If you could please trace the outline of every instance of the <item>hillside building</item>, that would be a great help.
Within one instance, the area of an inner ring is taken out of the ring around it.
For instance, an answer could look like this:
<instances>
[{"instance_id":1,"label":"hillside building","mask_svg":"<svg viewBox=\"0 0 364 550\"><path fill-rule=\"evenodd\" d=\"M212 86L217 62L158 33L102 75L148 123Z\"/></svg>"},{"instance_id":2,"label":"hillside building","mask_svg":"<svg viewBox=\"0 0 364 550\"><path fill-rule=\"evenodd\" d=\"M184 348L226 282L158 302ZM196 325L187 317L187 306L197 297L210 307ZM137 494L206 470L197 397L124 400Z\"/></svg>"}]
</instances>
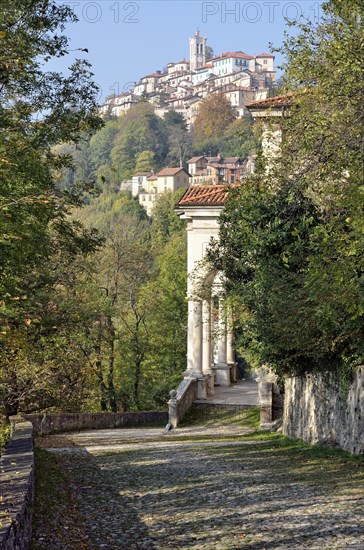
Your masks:
<instances>
[{"instance_id":1,"label":"hillside building","mask_svg":"<svg viewBox=\"0 0 364 550\"><path fill-rule=\"evenodd\" d=\"M223 92L230 101L236 112L237 116L243 116L246 112L246 106L254 101L267 99L269 88L276 82L276 72L274 66L274 55L266 53L253 56L241 51L224 53L207 60L206 55L206 39L197 30L195 35L189 39L190 55L189 61L169 62L164 71L157 71L141 78L130 91L107 99L100 110L102 114L112 114L120 116L133 107L143 95L153 105L158 116L163 116L168 110L175 109L182 113L189 126L193 124L198 113L198 107L210 94Z\"/></svg>"}]
</instances>

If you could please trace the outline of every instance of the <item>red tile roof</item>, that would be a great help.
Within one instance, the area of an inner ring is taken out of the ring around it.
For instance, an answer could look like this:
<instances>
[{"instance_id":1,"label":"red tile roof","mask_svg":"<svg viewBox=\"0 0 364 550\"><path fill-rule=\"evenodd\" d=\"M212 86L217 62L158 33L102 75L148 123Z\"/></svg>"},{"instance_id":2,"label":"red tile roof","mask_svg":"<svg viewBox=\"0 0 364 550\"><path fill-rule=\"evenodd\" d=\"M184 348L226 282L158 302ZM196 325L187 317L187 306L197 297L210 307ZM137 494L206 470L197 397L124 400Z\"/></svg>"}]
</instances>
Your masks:
<instances>
[{"instance_id":1,"label":"red tile roof","mask_svg":"<svg viewBox=\"0 0 364 550\"><path fill-rule=\"evenodd\" d=\"M203 156L195 156L197 157L193 157L187 161L188 164L197 162L197 161L206 157Z\"/></svg>"},{"instance_id":2,"label":"red tile roof","mask_svg":"<svg viewBox=\"0 0 364 550\"><path fill-rule=\"evenodd\" d=\"M147 181L152 181L157 180L157 175L152 175L147 178L149 180Z\"/></svg>"},{"instance_id":3,"label":"red tile roof","mask_svg":"<svg viewBox=\"0 0 364 550\"><path fill-rule=\"evenodd\" d=\"M268 58L275 58L275 56L271 54L267 53L264 53L260 54L254 57L259 58L263 57Z\"/></svg>"},{"instance_id":4,"label":"red tile roof","mask_svg":"<svg viewBox=\"0 0 364 550\"><path fill-rule=\"evenodd\" d=\"M217 57L213 58L213 61L224 58L229 58L234 57L232 58L249 59L253 59L255 58L243 52L239 51L240 52L228 52L224 53L220 56L215 56Z\"/></svg>"},{"instance_id":5,"label":"red tile roof","mask_svg":"<svg viewBox=\"0 0 364 550\"><path fill-rule=\"evenodd\" d=\"M157 176L173 176L177 174L181 171L185 171L188 174L184 169L185 168L178 167L176 168L165 168L161 170L161 171L157 173Z\"/></svg>"},{"instance_id":6,"label":"red tile roof","mask_svg":"<svg viewBox=\"0 0 364 550\"><path fill-rule=\"evenodd\" d=\"M177 210L186 206L223 206L226 200L231 187L237 187L237 185L229 186L220 184L214 184L210 185L197 185L189 187L176 206Z\"/></svg>"},{"instance_id":7,"label":"red tile roof","mask_svg":"<svg viewBox=\"0 0 364 550\"><path fill-rule=\"evenodd\" d=\"M233 164L238 162L242 163L242 159L239 157L224 157L224 162L229 164Z\"/></svg>"},{"instance_id":8,"label":"red tile roof","mask_svg":"<svg viewBox=\"0 0 364 550\"><path fill-rule=\"evenodd\" d=\"M297 94L290 93L283 95L277 96L263 100L255 101L246 106L249 110L252 106L254 108L262 108L266 109L271 107L275 107L288 106L292 105L294 101L294 96Z\"/></svg>"}]
</instances>

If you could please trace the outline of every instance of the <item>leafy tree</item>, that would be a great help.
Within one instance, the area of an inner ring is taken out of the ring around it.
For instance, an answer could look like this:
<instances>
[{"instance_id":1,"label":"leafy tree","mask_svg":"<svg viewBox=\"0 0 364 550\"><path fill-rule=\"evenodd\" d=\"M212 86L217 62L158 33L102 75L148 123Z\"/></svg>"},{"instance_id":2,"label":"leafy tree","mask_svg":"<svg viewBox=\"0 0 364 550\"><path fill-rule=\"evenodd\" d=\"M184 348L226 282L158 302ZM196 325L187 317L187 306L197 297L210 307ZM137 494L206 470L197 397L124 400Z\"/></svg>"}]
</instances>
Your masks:
<instances>
[{"instance_id":1,"label":"leafy tree","mask_svg":"<svg viewBox=\"0 0 364 550\"><path fill-rule=\"evenodd\" d=\"M111 165L111 160L110 155L113 144L115 137L119 130L120 126L120 120L111 120L106 122L104 127L97 132L90 140L90 148L92 159L94 163L97 167L101 165Z\"/></svg>"},{"instance_id":2,"label":"leafy tree","mask_svg":"<svg viewBox=\"0 0 364 550\"><path fill-rule=\"evenodd\" d=\"M143 291L144 302L152 305L151 313L146 319L146 325L148 336L148 346L145 356L144 378L141 389L144 402L156 406L164 406L168 399L169 391L179 383L182 373L186 367L187 315L186 290L187 282L187 241L185 228L171 234L169 240L161 250L157 260L158 272L155 278L147 283Z\"/></svg>"},{"instance_id":3,"label":"leafy tree","mask_svg":"<svg viewBox=\"0 0 364 550\"><path fill-rule=\"evenodd\" d=\"M185 191L183 188L174 193L170 191L165 192L159 199L153 210L153 215L151 231L152 246L156 251L164 249L163 248L174 234L184 230L184 222L178 217L174 211L174 207Z\"/></svg>"},{"instance_id":4,"label":"leafy tree","mask_svg":"<svg viewBox=\"0 0 364 550\"><path fill-rule=\"evenodd\" d=\"M269 173L265 170L232 194L221 219L221 250L211 254L217 264L224 268L229 280L228 287L239 302L238 322L243 334L240 345L258 364L268 363L282 373L301 372L314 369L337 370L343 374L364 360L364 351L362 337L364 316L362 287L363 283L363 212L362 163L363 129L362 92L364 80L360 59L363 53L363 4L355 0L331 0L322 5L324 17L317 24L306 21L300 24L300 34L287 38L281 50L288 58L285 79L285 89L296 94L289 116L281 120L283 139L281 156L269 160ZM276 131L276 121L271 128Z\"/></svg>"},{"instance_id":5,"label":"leafy tree","mask_svg":"<svg viewBox=\"0 0 364 550\"><path fill-rule=\"evenodd\" d=\"M145 104L141 102L142 110L129 117L127 121L123 120L123 125L121 131L117 136L115 140L115 144L111 152L113 168L116 170L119 181L122 181L130 177L135 170L137 155L147 150L154 152L155 166L162 167L168 152L168 145L166 131L162 120L149 110L149 104L147 110L143 109ZM136 111L137 107L130 111Z\"/></svg>"},{"instance_id":6,"label":"leafy tree","mask_svg":"<svg viewBox=\"0 0 364 550\"><path fill-rule=\"evenodd\" d=\"M213 48L210 46L206 46L206 61L208 61L212 59L215 56Z\"/></svg>"},{"instance_id":7,"label":"leafy tree","mask_svg":"<svg viewBox=\"0 0 364 550\"><path fill-rule=\"evenodd\" d=\"M11 412L16 412L20 404L18 370L22 366L28 368L27 376L31 381L36 375L35 364L26 353L31 349L27 327L34 326L33 315L38 316L40 310L35 306L39 292L52 296L57 287L57 265L58 251L62 250L69 259L88 253L95 248L98 240L69 218L70 207L80 203L85 187L80 183L70 188L63 188L57 185L56 173L73 165L69 154L55 154L52 148L61 143L80 144L84 134L94 131L102 125L96 113L96 100L97 88L91 80L90 66L86 61L76 60L70 67L68 76L43 70L50 57L61 57L68 54L68 39L62 34L65 24L76 19L71 9L52 1L20 0L16 2L6 2L2 7L0 27L0 76L2 132L0 138L0 207L1 217L0 264L1 280L0 287L2 324L0 350L3 379L3 401L5 408L11 403Z\"/></svg>"},{"instance_id":8,"label":"leafy tree","mask_svg":"<svg viewBox=\"0 0 364 550\"><path fill-rule=\"evenodd\" d=\"M182 166L185 164L191 153L192 143L191 133L188 131L186 122L183 116L172 109L166 113L164 117L168 135L169 149L169 153L167 159L168 165L178 166Z\"/></svg>"},{"instance_id":9,"label":"leafy tree","mask_svg":"<svg viewBox=\"0 0 364 550\"><path fill-rule=\"evenodd\" d=\"M138 154L137 154L136 158L135 171L138 172L147 172L151 171L154 167L154 155L153 151L146 150Z\"/></svg>"},{"instance_id":10,"label":"leafy tree","mask_svg":"<svg viewBox=\"0 0 364 550\"><path fill-rule=\"evenodd\" d=\"M194 124L195 140L195 144L202 143L211 139L219 139L229 125L235 120L236 116L229 100L221 93L215 93L206 99L201 105Z\"/></svg>"}]
</instances>

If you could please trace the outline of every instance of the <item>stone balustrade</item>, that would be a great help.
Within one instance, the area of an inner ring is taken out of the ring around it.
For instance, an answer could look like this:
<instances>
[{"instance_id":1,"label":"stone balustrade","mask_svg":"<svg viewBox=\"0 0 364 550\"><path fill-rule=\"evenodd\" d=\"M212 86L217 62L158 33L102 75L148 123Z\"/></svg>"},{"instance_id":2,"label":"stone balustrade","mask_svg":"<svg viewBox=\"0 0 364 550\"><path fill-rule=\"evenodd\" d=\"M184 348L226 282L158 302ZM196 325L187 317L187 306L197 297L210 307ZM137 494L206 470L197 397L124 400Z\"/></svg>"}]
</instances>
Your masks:
<instances>
[{"instance_id":1,"label":"stone balustrade","mask_svg":"<svg viewBox=\"0 0 364 550\"><path fill-rule=\"evenodd\" d=\"M198 380L195 378L185 378L178 387L177 390L172 390L170 393L170 399L168 403L169 409L169 414L168 429L176 428L185 415L191 408L193 401L197 399L198 387Z\"/></svg>"},{"instance_id":2,"label":"stone balustrade","mask_svg":"<svg viewBox=\"0 0 364 550\"><path fill-rule=\"evenodd\" d=\"M75 431L87 429L108 429L135 426L141 426L153 423L167 423L168 415L166 412L154 411L148 411L144 412L135 412L113 413L109 412L101 413L61 413L29 414L24 417L33 424L34 431L34 435L43 435L52 434L70 431Z\"/></svg>"}]
</instances>

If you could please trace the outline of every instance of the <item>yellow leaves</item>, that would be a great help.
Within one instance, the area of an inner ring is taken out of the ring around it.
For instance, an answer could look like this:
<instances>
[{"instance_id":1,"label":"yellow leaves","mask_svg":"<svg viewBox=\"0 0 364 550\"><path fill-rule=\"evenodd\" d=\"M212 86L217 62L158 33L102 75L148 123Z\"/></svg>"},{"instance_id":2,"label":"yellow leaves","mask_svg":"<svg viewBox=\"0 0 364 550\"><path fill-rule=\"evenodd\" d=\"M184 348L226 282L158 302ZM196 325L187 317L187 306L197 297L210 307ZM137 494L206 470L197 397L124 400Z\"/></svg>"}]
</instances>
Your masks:
<instances>
[{"instance_id":1,"label":"yellow leaves","mask_svg":"<svg viewBox=\"0 0 364 550\"><path fill-rule=\"evenodd\" d=\"M28 318L25 320L25 324L28 328L32 323L32 320Z\"/></svg>"},{"instance_id":2,"label":"yellow leaves","mask_svg":"<svg viewBox=\"0 0 364 550\"><path fill-rule=\"evenodd\" d=\"M7 31L0 31L0 39L4 39L5 38L7 33L5 32Z\"/></svg>"}]
</instances>

